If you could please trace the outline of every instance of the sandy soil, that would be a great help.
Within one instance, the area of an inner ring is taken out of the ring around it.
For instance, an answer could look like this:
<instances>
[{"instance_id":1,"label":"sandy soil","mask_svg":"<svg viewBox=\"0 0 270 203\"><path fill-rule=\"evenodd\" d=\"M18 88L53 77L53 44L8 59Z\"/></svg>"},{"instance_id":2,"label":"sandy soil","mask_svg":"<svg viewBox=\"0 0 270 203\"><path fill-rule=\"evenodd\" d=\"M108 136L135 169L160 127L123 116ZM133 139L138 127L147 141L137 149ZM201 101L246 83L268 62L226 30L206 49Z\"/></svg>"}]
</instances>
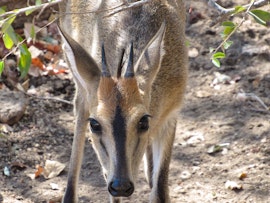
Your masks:
<instances>
[{"instance_id":1,"label":"sandy soil","mask_svg":"<svg viewBox=\"0 0 270 203\"><path fill-rule=\"evenodd\" d=\"M170 172L170 193L173 203L210 203L214 202L225 203L259 203L270 202L270 114L259 101L270 107L270 34L268 30L248 19L233 37L234 44L231 49L227 52L228 58L222 61L222 68L218 69L211 64L208 53L209 47L217 47L221 40L219 36L221 32L220 27L209 27L214 13L199 1L190 1L187 6L191 6L195 13L195 23L187 25L187 38L189 42L190 60L190 70L189 81L185 99L179 119ZM72 106L59 102L36 99L30 99L29 105L21 121L12 126L13 131L8 133L1 133L0 140L0 168L2 172L5 166L12 167L9 178L0 172L0 202L7 203L38 203L47 202L50 198L60 196L65 188L68 167L58 177L48 180L42 177L32 180L26 175L35 173L35 165L43 165L47 159L61 162L68 166L71 149L74 123L73 119ZM90 144L87 142L82 170L79 190L80 202L108 202L108 195L98 162ZM63 98L71 101L74 93L74 85L68 74L60 76L34 78L31 82L36 88L39 95ZM143 176L143 172L141 168L136 190L134 194L125 202L148 202L149 189ZM238 190L226 189L225 184L228 180L237 182L243 188ZM52 190L49 183L57 183L60 190ZM16 162L26 165L25 169L16 166ZM211 151L210 147L217 145L218 151ZM226 1L226 6L232 6L231 1Z\"/></svg>"}]
</instances>

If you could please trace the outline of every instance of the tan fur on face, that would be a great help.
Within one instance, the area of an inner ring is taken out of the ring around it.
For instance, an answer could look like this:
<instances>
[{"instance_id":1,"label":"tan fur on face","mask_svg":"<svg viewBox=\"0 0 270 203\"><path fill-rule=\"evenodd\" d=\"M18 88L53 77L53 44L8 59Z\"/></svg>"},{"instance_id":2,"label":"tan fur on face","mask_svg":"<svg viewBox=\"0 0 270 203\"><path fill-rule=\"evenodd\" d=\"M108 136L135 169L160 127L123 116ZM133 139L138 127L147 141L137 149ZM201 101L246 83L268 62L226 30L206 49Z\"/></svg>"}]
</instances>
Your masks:
<instances>
[{"instance_id":1,"label":"tan fur on face","mask_svg":"<svg viewBox=\"0 0 270 203\"><path fill-rule=\"evenodd\" d=\"M122 107L124 111L130 111L132 106L133 107L137 105L135 104L141 104L143 103L142 100L135 77L131 78L120 78L118 82L118 89L120 92L122 97L121 104Z\"/></svg>"},{"instance_id":2,"label":"tan fur on face","mask_svg":"<svg viewBox=\"0 0 270 203\"><path fill-rule=\"evenodd\" d=\"M112 78L106 77L101 77L97 93L98 99L98 103L102 105L106 106L106 108L111 108L109 109L113 111L115 109L110 109L113 108L115 106L116 102L116 80L115 82Z\"/></svg>"},{"instance_id":3,"label":"tan fur on face","mask_svg":"<svg viewBox=\"0 0 270 203\"><path fill-rule=\"evenodd\" d=\"M104 135L102 139L110 156L114 156L116 151L115 146L115 141L111 129L111 122L114 120L115 112L118 105L121 109L123 114L126 120L127 136L126 141L126 146L120 146L122 147L126 147L127 167L133 171L129 175L132 181L136 175L137 168L144 149L147 142L143 141L146 143L137 149L136 154L133 150L136 147L138 136L136 129L138 121L141 117L147 112L143 104L142 98L140 94L136 79L135 77L131 78L119 78L101 77L98 89L98 103L97 112L95 113L98 120L102 121L102 126L104 131ZM114 162L115 158L109 160L107 156L103 156L101 160L103 159L103 167L105 167L108 180L112 179L114 172ZM98 138L93 140L94 146L99 146L99 135ZM147 139L144 135L141 139ZM139 157L138 154L142 154ZM136 155L134 157L134 152ZM136 164L134 167L134 162Z\"/></svg>"},{"instance_id":4,"label":"tan fur on face","mask_svg":"<svg viewBox=\"0 0 270 203\"><path fill-rule=\"evenodd\" d=\"M124 112L128 112L131 111L131 108L139 104L143 104L142 100L138 87L137 82L135 77L131 78L121 78L117 79L113 78L102 77L100 81L99 87L98 90L98 101L99 105L103 105L107 110L111 112L115 109L117 105L121 106Z\"/></svg>"}]
</instances>

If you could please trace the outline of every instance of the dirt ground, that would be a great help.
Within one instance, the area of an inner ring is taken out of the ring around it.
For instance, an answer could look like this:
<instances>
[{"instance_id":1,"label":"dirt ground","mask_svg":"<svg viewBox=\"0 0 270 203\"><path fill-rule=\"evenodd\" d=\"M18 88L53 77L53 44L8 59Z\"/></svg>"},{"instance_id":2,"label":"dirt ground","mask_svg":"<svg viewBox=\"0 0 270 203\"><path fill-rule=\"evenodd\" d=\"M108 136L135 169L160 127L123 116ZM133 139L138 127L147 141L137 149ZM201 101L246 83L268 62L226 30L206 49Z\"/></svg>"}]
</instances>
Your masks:
<instances>
[{"instance_id":1,"label":"dirt ground","mask_svg":"<svg viewBox=\"0 0 270 203\"><path fill-rule=\"evenodd\" d=\"M227 52L228 57L223 61L220 69L214 67L211 63L209 54L209 47L217 47L221 41L220 35L221 31L220 26L208 27L215 12L208 9L206 4L199 1L188 1L187 8L192 7L196 22L188 23L186 33L189 44L190 60L190 70L189 81L183 106L179 119L171 164L170 179L170 195L173 203L263 203L270 202L270 84L270 30L257 24L251 19L246 20L240 30L233 37L234 44ZM50 198L60 196L66 187L67 174L73 136L73 116L72 105L50 100L35 99L31 98L25 114L21 120L12 126L13 131L8 133L1 133L0 140L0 202L7 203L46 203ZM87 141L81 175L79 191L80 203L108 202L108 193L100 170L100 166L90 145ZM57 76L44 76L31 80L39 96L47 96L60 98L72 101L74 93L74 86L70 74ZM44 165L46 160L55 160L67 165L65 169L59 176L48 180L41 176L31 181L27 174L33 174L37 165ZM143 166L140 171L135 193L124 202L148 202L149 190L143 175ZM224 185L228 181L233 181L238 184L240 189L231 190ZM2 172L5 166L15 166L11 168L11 176L7 176ZM59 190L52 190L49 183L55 183L59 186ZM22 170L14 162L23 164L27 167ZM233 6L232 1L226 1L224 5L229 7ZM247 1L239 0L233 2L244 3ZM234 18L238 23L241 18ZM265 8L270 12L270 6Z\"/></svg>"}]
</instances>

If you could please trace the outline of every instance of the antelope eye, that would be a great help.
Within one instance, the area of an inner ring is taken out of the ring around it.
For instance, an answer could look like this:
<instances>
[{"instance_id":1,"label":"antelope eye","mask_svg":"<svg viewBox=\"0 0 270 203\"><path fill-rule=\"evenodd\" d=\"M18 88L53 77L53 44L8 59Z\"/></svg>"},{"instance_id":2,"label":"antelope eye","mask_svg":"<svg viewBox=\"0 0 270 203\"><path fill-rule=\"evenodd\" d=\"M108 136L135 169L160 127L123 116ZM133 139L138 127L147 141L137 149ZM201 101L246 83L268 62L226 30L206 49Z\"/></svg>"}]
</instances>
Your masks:
<instances>
[{"instance_id":1,"label":"antelope eye","mask_svg":"<svg viewBox=\"0 0 270 203\"><path fill-rule=\"evenodd\" d=\"M148 130L149 128L149 119L150 115L144 115L140 120L138 124L138 131L140 132L144 132Z\"/></svg>"},{"instance_id":2,"label":"antelope eye","mask_svg":"<svg viewBox=\"0 0 270 203\"><path fill-rule=\"evenodd\" d=\"M89 119L91 131L94 133L98 133L97 134L101 133L102 129L102 128L99 122L96 120L92 118Z\"/></svg>"}]
</instances>

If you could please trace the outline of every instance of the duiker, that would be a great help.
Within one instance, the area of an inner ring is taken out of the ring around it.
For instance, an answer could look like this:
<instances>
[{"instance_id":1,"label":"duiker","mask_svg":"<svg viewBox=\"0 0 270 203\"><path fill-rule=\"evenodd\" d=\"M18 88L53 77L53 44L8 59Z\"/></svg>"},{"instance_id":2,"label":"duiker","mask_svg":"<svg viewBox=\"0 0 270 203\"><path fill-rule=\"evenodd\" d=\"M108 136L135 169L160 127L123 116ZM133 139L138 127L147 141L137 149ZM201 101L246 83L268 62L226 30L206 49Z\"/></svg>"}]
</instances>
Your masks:
<instances>
[{"instance_id":1,"label":"duiker","mask_svg":"<svg viewBox=\"0 0 270 203\"><path fill-rule=\"evenodd\" d=\"M121 198L129 196L134 192L137 173L141 161L144 156L146 177L151 189L150 202L157 203L165 203L170 202L168 187L168 173L179 108L185 89L187 74L187 59L184 30L185 26L185 10L183 0L150 0L149 2L113 13L114 9L133 3L136 1L124 2L120 0L64 0L60 5L60 28L64 44L64 50L76 84L75 109L76 124L66 191L63 198L63 203L78 202L78 192L77 188L87 128L90 128L90 140L101 164L110 196L110 202L121 202Z\"/></svg>"}]
</instances>

